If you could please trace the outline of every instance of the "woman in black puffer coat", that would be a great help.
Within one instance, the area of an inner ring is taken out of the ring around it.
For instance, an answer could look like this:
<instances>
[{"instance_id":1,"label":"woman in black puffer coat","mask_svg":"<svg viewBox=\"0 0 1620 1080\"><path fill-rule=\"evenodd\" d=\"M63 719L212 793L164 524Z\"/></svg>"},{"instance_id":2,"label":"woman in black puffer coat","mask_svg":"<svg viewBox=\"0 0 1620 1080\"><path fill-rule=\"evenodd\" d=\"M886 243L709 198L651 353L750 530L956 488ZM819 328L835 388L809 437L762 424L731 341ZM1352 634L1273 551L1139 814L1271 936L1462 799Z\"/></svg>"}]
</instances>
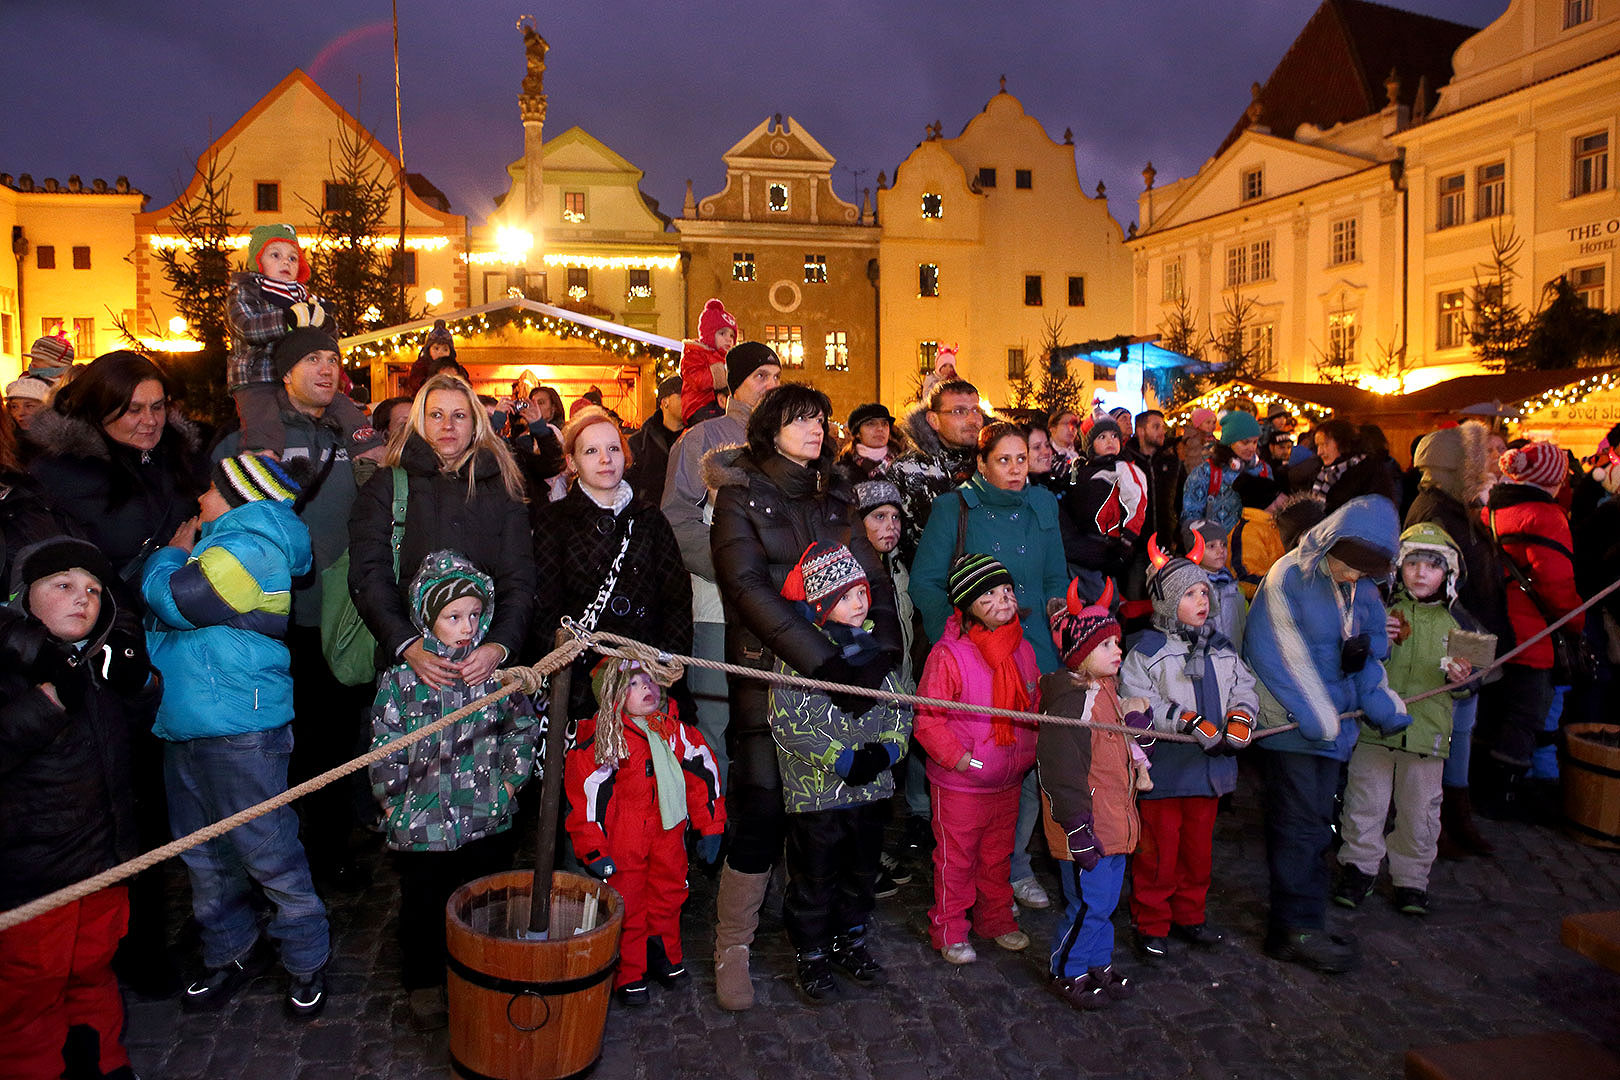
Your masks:
<instances>
[{"instance_id":1,"label":"woman in black puffer coat","mask_svg":"<svg viewBox=\"0 0 1620 1080\"><path fill-rule=\"evenodd\" d=\"M855 500L852 488L835 472L836 447L826 421L831 405L824 394L806 386L783 385L765 395L749 417L746 446L715 449L704 460L705 482L716 494L710 545L725 613L727 661L769 671L778 659L810 677L876 688L898 662L902 643L892 582L862 529L851 530ZM732 677L727 742L730 764L726 794L730 848L717 899L716 982L721 1003L750 1001L747 959L770 871L781 852L786 830L777 756L767 714L767 683ZM784 582L812 540L848 545L867 573L872 602L869 618L885 658L856 669L843 660L830 640L780 594ZM844 711L862 711L872 699L834 696Z\"/></svg>"},{"instance_id":2,"label":"woman in black puffer coat","mask_svg":"<svg viewBox=\"0 0 1620 1080\"><path fill-rule=\"evenodd\" d=\"M29 468L46 500L107 557L116 578L108 585L117 591L120 606L137 613L143 610L135 584L147 555L168 544L179 526L197 513L197 496L209 486L195 428L171 408L172 386L166 374L151 361L132 352L120 351L101 355L58 392L51 408L38 412L27 434L36 451Z\"/></svg>"},{"instance_id":3,"label":"woman in black puffer coat","mask_svg":"<svg viewBox=\"0 0 1620 1080\"><path fill-rule=\"evenodd\" d=\"M442 373L429 378L412 403L410 420L389 438L385 464L358 493L351 515L349 588L357 610L378 642L376 662L379 670L404 661L429 685L440 686L457 678L474 685L505 663L518 661L529 632L535 589L535 566L522 475L509 450L495 434L472 388L457 376ZM483 644L457 665L425 650L410 616L409 586L426 555L445 549L459 552L495 581L495 611ZM391 542L395 468L406 473L408 496L397 579Z\"/></svg>"},{"instance_id":4,"label":"woman in black puffer coat","mask_svg":"<svg viewBox=\"0 0 1620 1080\"><path fill-rule=\"evenodd\" d=\"M534 651L542 655L554 648L556 631L565 616L579 621L594 609L593 628L637 639L674 653L690 654L692 642L691 585L672 530L658 507L634 495L624 476L627 461L622 434L605 410L590 407L576 416L563 430L562 445L574 482L561 501L532 501L535 565L542 586L535 602ZM570 719L579 720L596 712L590 675L600 656L592 650L575 659L570 686ZM602 595L616 560L618 564L612 588Z\"/></svg>"}]
</instances>

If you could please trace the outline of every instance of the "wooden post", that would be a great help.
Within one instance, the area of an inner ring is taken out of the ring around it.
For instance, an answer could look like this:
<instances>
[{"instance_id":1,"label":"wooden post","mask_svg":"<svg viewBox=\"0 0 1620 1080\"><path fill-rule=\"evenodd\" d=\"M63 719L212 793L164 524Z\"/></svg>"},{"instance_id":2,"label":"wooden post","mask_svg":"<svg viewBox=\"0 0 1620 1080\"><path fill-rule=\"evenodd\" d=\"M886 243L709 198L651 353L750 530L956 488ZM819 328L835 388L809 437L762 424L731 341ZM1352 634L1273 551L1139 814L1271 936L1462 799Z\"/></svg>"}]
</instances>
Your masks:
<instances>
[{"instance_id":1,"label":"wooden post","mask_svg":"<svg viewBox=\"0 0 1620 1080\"><path fill-rule=\"evenodd\" d=\"M557 832L564 780L564 762L572 661L550 675L538 833L536 843L536 856L530 904L529 933L542 938L548 931L553 874L555 870ZM560 646L573 639L566 630L558 628L554 645Z\"/></svg>"}]
</instances>

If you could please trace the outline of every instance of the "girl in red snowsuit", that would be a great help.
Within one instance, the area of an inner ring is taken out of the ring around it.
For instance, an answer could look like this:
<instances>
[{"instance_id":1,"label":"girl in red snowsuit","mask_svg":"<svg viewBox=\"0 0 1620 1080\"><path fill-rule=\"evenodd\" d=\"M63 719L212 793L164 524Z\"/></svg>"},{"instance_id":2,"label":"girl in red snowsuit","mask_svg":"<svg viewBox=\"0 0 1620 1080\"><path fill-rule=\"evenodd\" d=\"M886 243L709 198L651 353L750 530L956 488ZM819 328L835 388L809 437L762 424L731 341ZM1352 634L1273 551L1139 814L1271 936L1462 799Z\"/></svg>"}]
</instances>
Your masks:
<instances>
[{"instance_id":1,"label":"girl in red snowsuit","mask_svg":"<svg viewBox=\"0 0 1620 1080\"><path fill-rule=\"evenodd\" d=\"M609 657L599 664L591 679L600 706L595 716L580 723L575 747L566 754L565 775L569 805L566 826L576 852L590 874L613 884L625 903L616 991L621 1004L642 1005L649 1001L648 975L667 987L686 980L679 931L680 909L687 896L687 857L684 840L688 824L699 832L698 855L709 865L716 863L726 818L714 756L696 727L678 719L676 706L638 662Z\"/></svg>"}]
</instances>

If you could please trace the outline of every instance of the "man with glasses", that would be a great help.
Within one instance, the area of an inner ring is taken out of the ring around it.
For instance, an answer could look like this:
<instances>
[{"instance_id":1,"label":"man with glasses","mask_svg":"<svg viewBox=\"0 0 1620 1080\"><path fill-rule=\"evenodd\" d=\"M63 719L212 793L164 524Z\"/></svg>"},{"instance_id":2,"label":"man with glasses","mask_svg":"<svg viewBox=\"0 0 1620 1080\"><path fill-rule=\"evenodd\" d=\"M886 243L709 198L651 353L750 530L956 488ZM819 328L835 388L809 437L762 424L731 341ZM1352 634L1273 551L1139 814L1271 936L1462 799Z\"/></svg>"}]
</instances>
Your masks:
<instances>
[{"instance_id":1,"label":"man with glasses","mask_svg":"<svg viewBox=\"0 0 1620 1080\"><path fill-rule=\"evenodd\" d=\"M953 489L976 472L977 436L984 422L978 390L965 380L955 379L937 384L927 401L907 415L905 422L914 448L896 459L885 471L885 477L895 483L902 494L903 533L898 549L899 558L909 567L936 497Z\"/></svg>"}]
</instances>

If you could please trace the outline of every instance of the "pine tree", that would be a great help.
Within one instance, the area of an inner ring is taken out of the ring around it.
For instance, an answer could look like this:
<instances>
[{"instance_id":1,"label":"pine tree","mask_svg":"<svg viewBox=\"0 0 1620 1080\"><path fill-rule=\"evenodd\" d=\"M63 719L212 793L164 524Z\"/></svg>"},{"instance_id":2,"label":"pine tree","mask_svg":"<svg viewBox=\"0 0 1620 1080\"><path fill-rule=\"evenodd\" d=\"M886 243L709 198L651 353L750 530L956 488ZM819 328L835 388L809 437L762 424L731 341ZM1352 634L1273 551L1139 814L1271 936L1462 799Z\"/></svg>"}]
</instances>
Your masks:
<instances>
[{"instance_id":1,"label":"pine tree","mask_svg":"<svg viewBox=\"0 0 1620 1080\"><path fill-rule=\"evenodd\" d=\"M340 122L337 140L331 144L331 176L319 206L306 199L300 200L320 223L317 239L306 247L311 266L310 290L320 298L334 336L348 336L421 318L422 311L411 309L400 285L405 253L383 243L390 214L397 209L398 189L376 149L375 139Z\"/></svg>"},{"instance_id":2,"label":"pine tree","mask_svg":"<svg viewBox=\"0 0 1620 1080\"><path fill-rule=\"evenodd\" d=\"M1064 320L1062 316L1043 317L1043 337L1041 345L1042 365L1040 382L1034 393L1034 406L1047 416L1060 406L1086 412L1081 407L1087 383L1071 373L1069 359L1062 354L1065 347L1062 332Z\"/></svg>"},{"instance_id":3,"label":"pine tree","mask_svg":"<svg viewBox=\"0 0 1620 1080\"><path fill-rule=\"evenodd\" d=\"M1158 344L1161 348L1186 356L1197 364L1203 361L1207 340L1198 329L1198 313L1183 291L1159 327L1160 337ZM1148 373L1160 408L1173 409L1204 392L1207 379L1194 374L1181 367L1154 370Z\"/></svg>"},{"instance_id":4,"label":"pine tree","mask_svg":"<svg viewBox=\"0 0 1620 1080\"><path fill-rule=\"evenodd\" d=\"M1475 271L1475 284L1469 297L1469 308L1473 316L1465 323L1465 335L1482 363L1491 371L1515 370L1531 365L1524 360L1531 328L1523 308L1513 300L1513 284L1517 275L1516 265L1524 243L1512 227L1503 229L1493 224L1491 233L1492 249L1490 262Z\"/></svg>"},{"instance_id":5,"label":"pine tree","mask_svg":"<svg viewBox=\"0 0 1620 1080\"><path fill-rule=\"evenodd\" d=\"M178 314L187 321L190 334L203 345L200 351L166 355L162 364L181 386L189 414L219 424L233 411L224 387L229 344L227 314L232 268L232 224L239 215L229 206L229 159L223 162L212 152L195 167L196 195L178 198L170 215L170 226L181 240L179 244L154 251Z\"/></svg>"}]
</instances>

